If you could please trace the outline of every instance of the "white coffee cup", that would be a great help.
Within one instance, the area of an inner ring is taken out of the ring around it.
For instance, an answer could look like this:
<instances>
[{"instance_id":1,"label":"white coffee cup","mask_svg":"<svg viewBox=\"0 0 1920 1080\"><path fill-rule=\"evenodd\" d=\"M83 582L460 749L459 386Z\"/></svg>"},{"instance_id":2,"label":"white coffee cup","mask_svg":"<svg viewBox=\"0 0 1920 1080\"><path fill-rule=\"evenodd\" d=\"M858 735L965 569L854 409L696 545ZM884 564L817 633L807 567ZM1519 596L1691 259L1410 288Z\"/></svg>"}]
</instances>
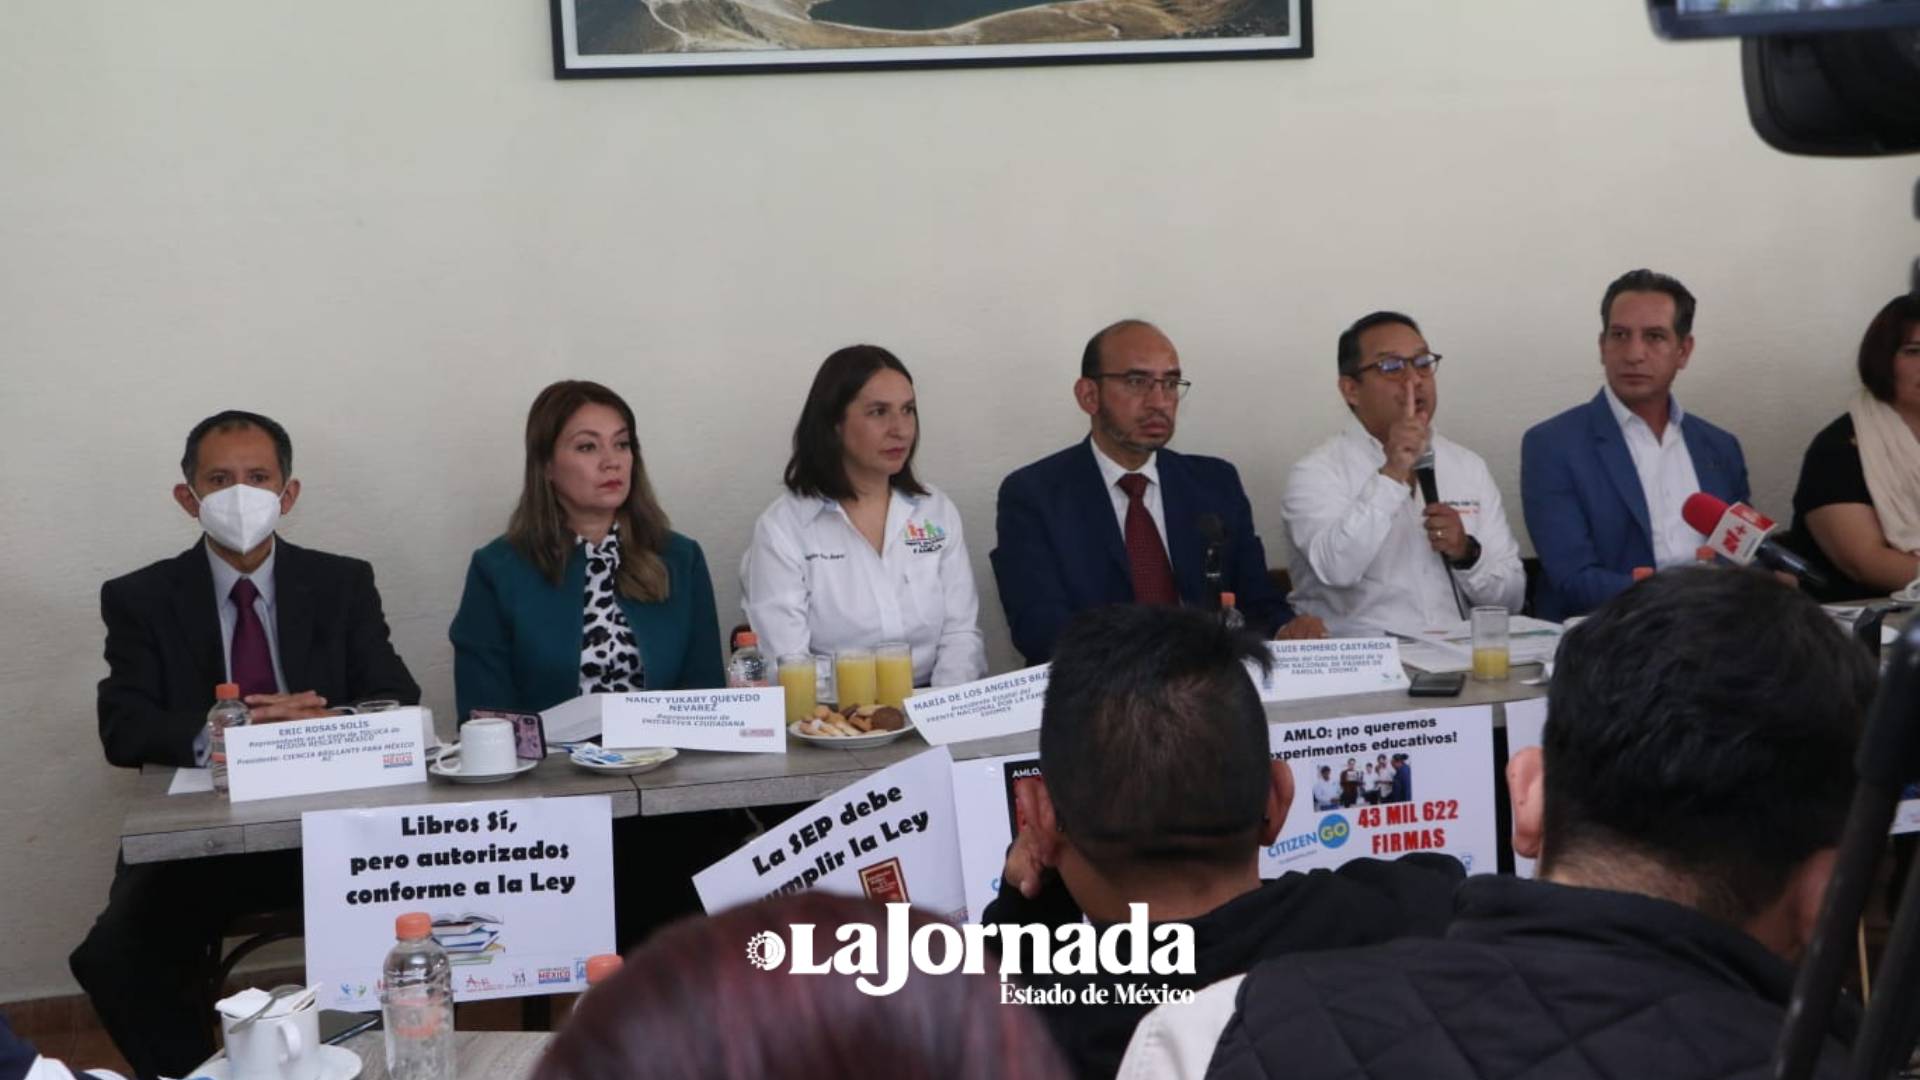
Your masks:
<instances>
[{"instance_id":1,"label":"white coffee cup","mask_svg":"<svg viewBox=\"0 0 1920 1080\"><path fill-rule=\"evenodd\" d=\"M232 1080L317 1080L322 1071L317 1004L309 997L304 1007L286 1014L264 1016L243 1027L237 1027L243 1020L222 1016L224 1039Z\"/></svg>"},{"instance_id":2,"label":"white coffee cup","mask_svg":"<svg viewBox=\"0 0 1920 1080\"><path fill-rule=\"evenodd\" d=\"M513 771L518 765L514 727L508 720L501 718L479 718L462 725L459 750L460 772L481 775L495 775Z\"/></svg>"}]
</instances>

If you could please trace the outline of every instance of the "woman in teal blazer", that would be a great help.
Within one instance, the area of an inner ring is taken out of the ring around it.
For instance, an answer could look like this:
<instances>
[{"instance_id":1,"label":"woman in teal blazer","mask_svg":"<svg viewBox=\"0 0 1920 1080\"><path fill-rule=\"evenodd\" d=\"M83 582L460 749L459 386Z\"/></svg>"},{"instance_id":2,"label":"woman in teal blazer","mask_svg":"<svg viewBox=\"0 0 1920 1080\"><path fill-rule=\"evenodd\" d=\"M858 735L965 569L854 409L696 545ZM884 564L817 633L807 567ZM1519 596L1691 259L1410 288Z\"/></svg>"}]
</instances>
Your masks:
<instances>
[{"instance_id":1,"label":"woman in teal blazer","mask_svg":"<svg viewBox=\"0 0 1920 1080\"><path fill-rule=\"evenodd\" d=\"M698 543L672 531L650 488L635 438L633 412L618 395L594 382L566 381L547 387L534 402L527 422L524 488L505 535L475 552L450 636L455 649L456 708L462 720L475 708L537 712L587 692L715 688L725 684L719 630L708 568Z\"/></svg>"},{"instance_id":2,"label":"woman in teal blazer","mask_svg":"<svg viewBox=\"0 0 1920 1080\"><path fill-rule=\"evenodd\" d=\"M475 707L537 712L586 692L716 688L725 683L716 610L705 558L695 541L670 531L648 481L635 437L634 413L618 395L594 382L566 381L548 386L536 399L527 418L524 487L505 534L474 553L459 610L452 623L457 709L463 721ZM653 927L700 908L690 875L735 850L750 825L738 812L716 812L661 819L621 818L613 826L616 945L623 952Z\"/></svg>"}]
</instances>

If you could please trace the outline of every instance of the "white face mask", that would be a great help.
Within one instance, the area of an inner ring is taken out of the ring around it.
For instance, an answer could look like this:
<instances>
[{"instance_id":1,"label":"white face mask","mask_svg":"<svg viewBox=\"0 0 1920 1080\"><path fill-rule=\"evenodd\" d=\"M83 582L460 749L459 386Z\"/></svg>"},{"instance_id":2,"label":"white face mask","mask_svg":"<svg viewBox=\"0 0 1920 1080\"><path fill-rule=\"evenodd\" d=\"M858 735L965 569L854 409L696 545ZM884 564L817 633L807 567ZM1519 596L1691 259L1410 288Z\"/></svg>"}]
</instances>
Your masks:
<instances>
[{"instance_id":1,"label":"white face mask","mask_svg":"<svg viewBox=\"0 0 1920 1080\"><path fill-rule=\"evenodd\" d=\"M203 528L215 541L233 551L245 554L251 551L274 533L280 520L281 495L265 489L242 484L234 484L197 499L200 505L199 520Z\"/></svg>"}]
</instances>

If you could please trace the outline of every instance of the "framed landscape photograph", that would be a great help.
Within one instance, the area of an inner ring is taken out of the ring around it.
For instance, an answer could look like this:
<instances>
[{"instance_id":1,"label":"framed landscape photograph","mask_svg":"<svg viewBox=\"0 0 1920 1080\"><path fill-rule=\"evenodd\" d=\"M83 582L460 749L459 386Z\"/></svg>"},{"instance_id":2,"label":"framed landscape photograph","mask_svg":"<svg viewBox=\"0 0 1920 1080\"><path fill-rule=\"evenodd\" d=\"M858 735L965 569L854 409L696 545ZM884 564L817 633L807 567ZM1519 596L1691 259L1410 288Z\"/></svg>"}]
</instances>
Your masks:
<instances>
[{"instance_id":1,"label":"framed landscape photograph","mask_svg":"<svg viewBox=\"0 0 1920 1080\"><path fill-rule=\"evenodd\" d=\"M1224 59L1303 58L1312 56L1311 0L551 0L555 73L558 78L745 73L953 66Z\"/></svg>"}]
</instances>

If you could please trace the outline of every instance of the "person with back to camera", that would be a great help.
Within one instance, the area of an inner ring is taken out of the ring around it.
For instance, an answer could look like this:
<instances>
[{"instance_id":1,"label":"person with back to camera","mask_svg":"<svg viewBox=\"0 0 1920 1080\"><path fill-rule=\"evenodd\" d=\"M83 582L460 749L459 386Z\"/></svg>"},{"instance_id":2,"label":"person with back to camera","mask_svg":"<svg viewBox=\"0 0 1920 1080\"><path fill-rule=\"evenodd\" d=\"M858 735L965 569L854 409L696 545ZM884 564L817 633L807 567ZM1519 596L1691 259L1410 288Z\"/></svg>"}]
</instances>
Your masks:
<instances>
[{"instance_id":1,"label":"person with back to camera","mask_svg":"<svg viewBox=\"0 0 1920 1080\"><path fill-rule=\"evenodd\" d=\"M536 397L527 417L522 488L505 533L473 554L459 608L451 624L457 706L462 721L476 708L536 713L586 693L719 688L724 683L717 615L707 565L698 543L672 530L647 477L631 409L621 397L598 383L570 380L549 385ZM699 906L689 875L733 850L747 826L733 813L673 817L671 825L637 817L615 822L616 890L621 942L634 941L645 926Z\"/></svg>"},{"instance_id":2,"label":"person with back to camera","mask_svg":"<svg viewBox=\"0 0 1920 1080\"><path fill-rule=\"evenodd\" d=\"M759 517L741 570L743 611L769 656L870 648L885 642L904 642L910 647L915 687L952 685L978 680L988 671L984 642L977 625L978 601L960 514L946 494L917 480L912 467L919 436L918 404L910 374L898 358L879 346L857 345L836 350L819 367L794 431L784 482L787 489Z\"/></svg>"},{"instance_id":3,"label":"person with back to camera","mask_svg":"<svg viewBox=\"0 0 1920 1080\"><path fill-rule=\"evenodd\" d=\"M1453 890L1465 872L1452 856L1417 852L1392 861L1356 858L1337 868L1260 879L1260 852L1282 834L1295 793L1293 765L1272 758L1268 723L1246 665L1266 666L1270 654L1255 634L1227 629L1211 612L1127 604L1078 615L1060 636L1045 697L1039 740L1040 778L1018 781L1015 794L1023 826L1008 852L999 893L980 921L1058 926L1086 919L1099 927L1128 920L1132 903L1144 904L1150 922L1182 922L1193 929L1194 974L1153 975L1152 983L1196 990L1270 956L1386 940L1409 933L1438 934L1451 914ZM1150 1006L1115 998L1108 1004L1046 1003L1040 1008L1065 1055L1083 1078L1112 1076L1136 1022ZM1112 975L1052 975L1028 980L1079 992L1116 981Z\"/></svg>"},{"instance_id":4,"label":"person with back to camera","mask_svg":"<svg viewBox=\"0 0 1920 1080\"><path fill-rule=\"evenodd\" d=\"M913 969L893 994L869 997L856 987L856 974L796 974L787 969L759 970L746 958L746 943L766 933L783 941L802 924L812 927L816 957L831 957L837 929L857 923L875 927L880 973L888 970L890 950L908 946L887 936L887 908L873 901L810 891L756 902L668 926L625 961L618 973L588 991L548 1046L531 1080L738 1080L884 1077L905 1080L1062 1080L1069 1075L1038 1017L1024 1004L1001 1004L1002 982L994 972L930 974ZM907 924L916 930L939 921L931 914L913 908Z\"/></svg>"},{"instance_id":5,"label":"person with back to camera","mask_svg":"<svg viewBox=\"0 0 1920 1080\"><path fill-rule=\"evenodd\" d=\"M1860 344L1857 363L1861 386L1845 413L1816 435L1806 451L1794 496L1793 544L1826 576L1830 586L1817 599L1835 601L1877 598L1900 589L1920 576L1920 294L1911 293L1891 299L1871 321Z\"/></svg>"},{"instance_id":6,"label":"person with back to camera","mask_svg":"<svg viewBox=\"0 0 1920 1080\"><path fill-rule=\"evenodd\" d=\"M1328 952L1265 964L1146 1018L1135 1035L1121 1075L1142 1078L1287 1076L1308 1080L1521 1080L1661 1077L1670 1080L1763 1080L1783 1025L1798 963L1816 927L1854 787L1853 761L1876 680L1873 662L1814 601L1760 571L1690 566L1656 574L1609 601L1566 635L1558 655L1542 746L1515 752L1507 767L1515 854L1537 859L1537 880L1488 875L1467 879L1456 896L1456 916L1444 937ZM1844 1046L1858 1011L1836 1009L1818 1077L1844 1075Z\"/></svg>"}]
</instances>

